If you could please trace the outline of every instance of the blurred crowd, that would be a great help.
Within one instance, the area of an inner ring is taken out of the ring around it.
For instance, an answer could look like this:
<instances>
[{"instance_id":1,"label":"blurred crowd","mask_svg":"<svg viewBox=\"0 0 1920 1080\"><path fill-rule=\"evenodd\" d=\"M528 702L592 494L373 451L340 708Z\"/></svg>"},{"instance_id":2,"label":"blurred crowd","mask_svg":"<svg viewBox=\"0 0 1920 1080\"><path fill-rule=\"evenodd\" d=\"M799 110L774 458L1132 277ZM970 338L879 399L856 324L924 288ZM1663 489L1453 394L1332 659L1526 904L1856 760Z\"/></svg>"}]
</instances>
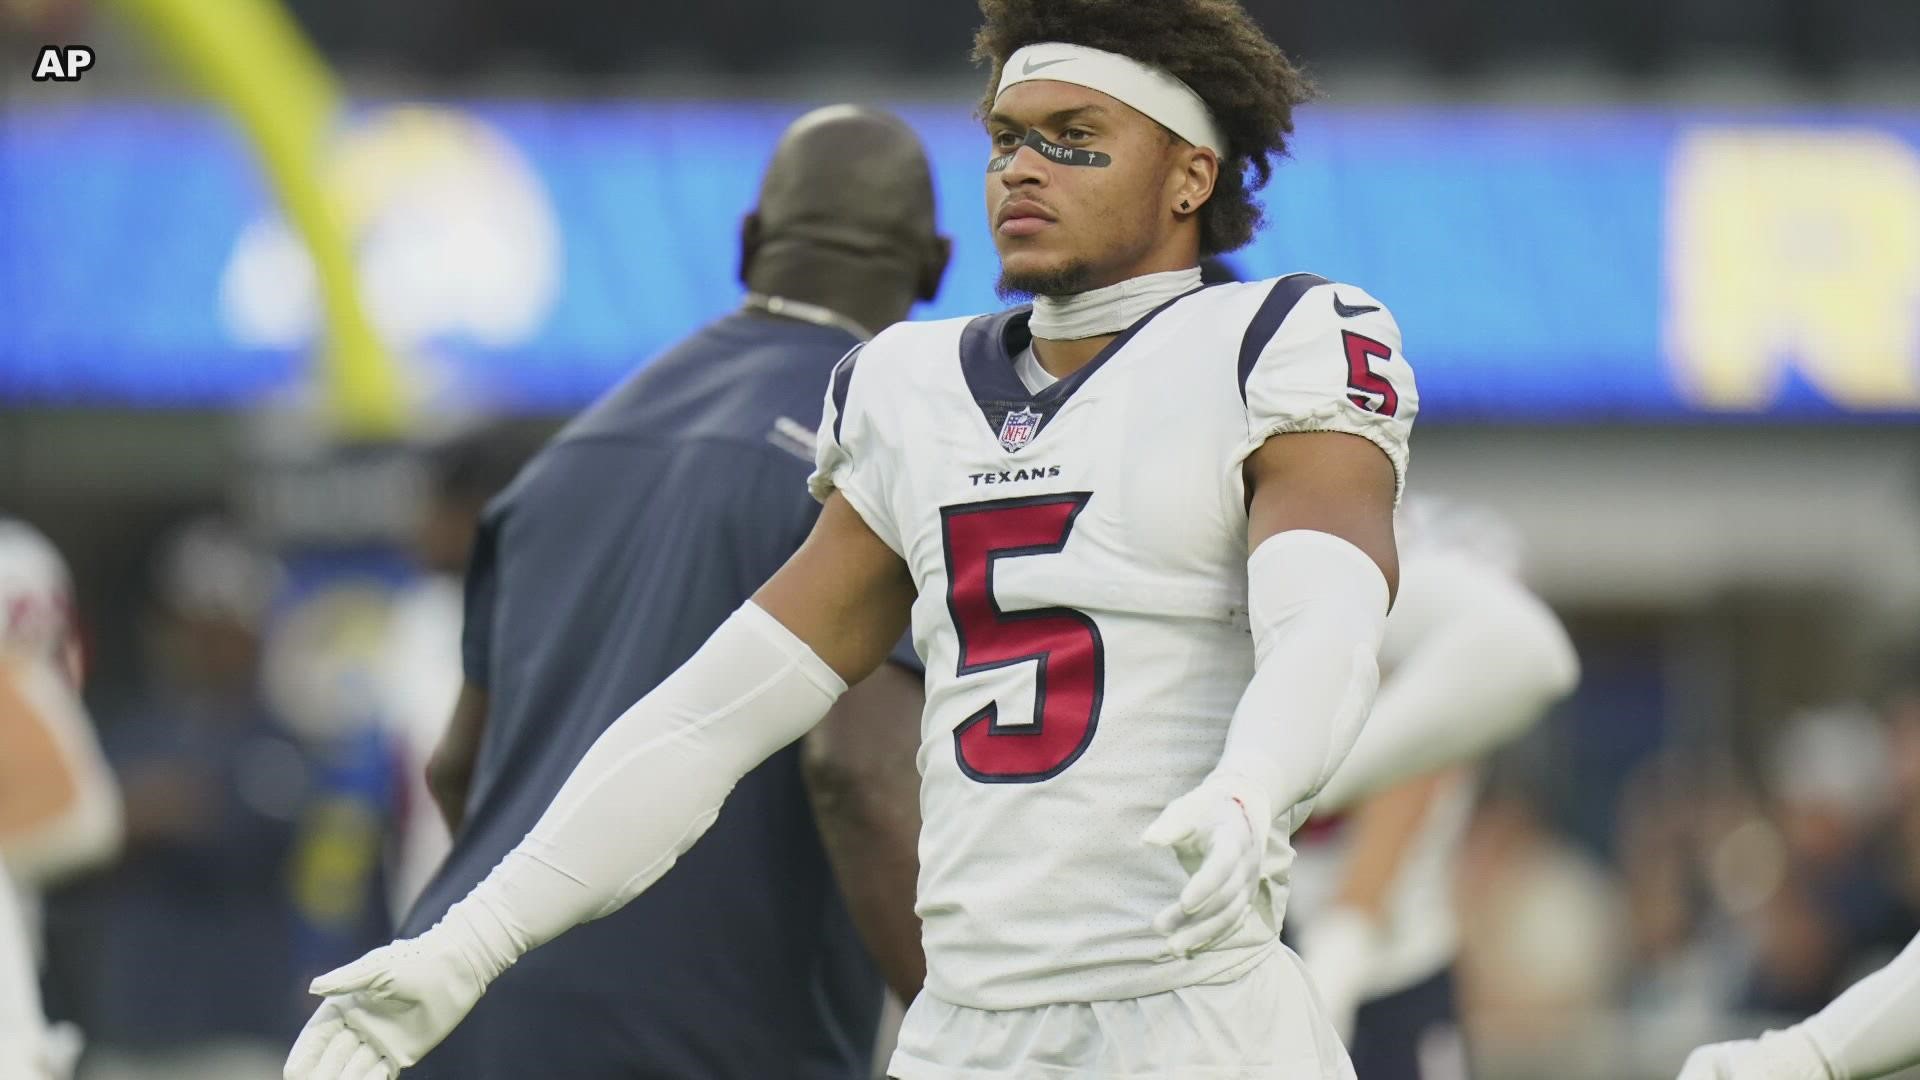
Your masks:
<instances>
[{"instance_id":1,"label":"blurred crowd","mask_svg":"<svg viewBox=\"0 0 1920 1080\"><path fill-rule=\"evenodd\" d=\"M1909 671L1872 704L1835 704L1786 717L1747 768L1736 766L1726 746L1665 748L1639 761L1620 790L1605 851L1557 828L1543 793L1552 780L1514 754L1493 771L1460 866L1458 885L1464 924L1461 983L1480 1064L1486 1076L1661 1076L1690 1044L1745 1035L1815 1012L1854 981L1890 960L1920 929L1920 685Z\"/></svg>"}]
</instances>

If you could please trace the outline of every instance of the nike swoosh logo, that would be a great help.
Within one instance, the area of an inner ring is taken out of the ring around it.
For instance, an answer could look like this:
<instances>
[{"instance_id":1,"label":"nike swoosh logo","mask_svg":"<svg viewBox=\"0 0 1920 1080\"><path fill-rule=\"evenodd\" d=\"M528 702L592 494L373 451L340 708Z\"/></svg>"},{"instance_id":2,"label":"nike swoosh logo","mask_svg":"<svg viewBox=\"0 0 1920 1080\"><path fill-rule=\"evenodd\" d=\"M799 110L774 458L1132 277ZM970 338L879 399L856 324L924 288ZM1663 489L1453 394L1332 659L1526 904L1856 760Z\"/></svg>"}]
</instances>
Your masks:
<instances>
[{"instance_id":1,"label":"nike swoosh logo","mask_svg":"<svg viewBox=\"0 0 1920 1080\"><path fill-rule=\"evenodd\" d=\"M1337 315L1343 318L1351 318L1367 313L1382 310L1376 305L1347 305L1343 303L1336 293L1333 297L1333 306Z\"/></svg>"},{"instance_id":2,"label":"nike swoosh logo","mask_svg":"<svg viewBox=\"0 0 1920 1080\"><path fill-rule=\"evenodd\" d=\"M1036 62L1031 58L1024 63L1022 71L1023 75L1032 75L1035 71L1070 61L1076 57L1066 57L1040 62Z\"/></svg>"}]
</instances>

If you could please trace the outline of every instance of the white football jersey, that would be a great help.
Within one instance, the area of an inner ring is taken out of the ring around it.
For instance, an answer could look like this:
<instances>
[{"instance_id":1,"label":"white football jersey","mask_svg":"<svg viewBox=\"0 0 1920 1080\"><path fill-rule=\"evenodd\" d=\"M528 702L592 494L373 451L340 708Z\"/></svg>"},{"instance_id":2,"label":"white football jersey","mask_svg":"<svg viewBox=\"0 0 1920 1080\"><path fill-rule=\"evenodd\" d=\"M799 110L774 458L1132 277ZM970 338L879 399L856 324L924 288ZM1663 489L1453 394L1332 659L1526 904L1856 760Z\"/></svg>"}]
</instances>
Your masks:
<instances>
[{"instance_id":1,"label":"white football jersey","mask_svg":"<svg viewBox=\"0 0 1920 1080\"><path fill-rule=\"evenodd\" d=\"M894 325L841 362L831 379L811 487L821 500L837 489L905 563L918 585L912 632L928 676L918 764L923 778L918 898L932 994L952 1004L988 1010L1128 998L1234 977L1269 952L1284 903L1287 841L1276 829L1273 889L1261 914L1220 946L1185 960L1158 960L1166 942L1149 924L1188 880L1173 853L1141 844L1141 832L1170 801L1194 787L1218 761L1232 714L1252 674L1253 652L1246 612L1247 502L1241 463L1273 434L1310 431L1347 432L1378 444L1403 480L1417 396L1396 323L1365 290L1300 273L1277 280L1200 288L1143 317L1076 373L1034 394L1016 376L1012 358L1030 342L1025 309L974 318Z\"/></svg>"}]
</instances>

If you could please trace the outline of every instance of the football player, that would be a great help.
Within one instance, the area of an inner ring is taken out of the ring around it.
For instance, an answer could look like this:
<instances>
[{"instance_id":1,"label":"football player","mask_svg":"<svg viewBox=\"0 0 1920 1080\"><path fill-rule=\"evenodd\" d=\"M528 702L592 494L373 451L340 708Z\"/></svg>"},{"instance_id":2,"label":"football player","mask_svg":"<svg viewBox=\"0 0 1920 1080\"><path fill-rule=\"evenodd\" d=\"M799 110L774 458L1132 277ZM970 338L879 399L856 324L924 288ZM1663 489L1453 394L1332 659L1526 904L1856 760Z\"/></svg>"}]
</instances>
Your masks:
<instances>
[{"instance_id":1,"label":"football player","mask_svg":"<svg viewBox=\"0 0 1920 1080\"><path fill-rule=\"evenodd\" d=\"M25 522L0 516L0 1076L63 1076L77 1048L69 1031L48 1029L41 1014L37 986L37 897L41 888L113 858L121 837L120 798L79 695L81 657L66 563L48 540Z\"/></svg>"},{"instance_id":2,"label":"football player","mask_svg":"<svg viewBox=\"0 0 1920 1080\"><path fill-rule=\"evenodd\" d=\"M1450 972L1459 936L1451 900L1453 863L1473 806L1471 775L1459 767L1523 732L1578 682L1579 660L1559 619L1517 578L1517 545L1502 522L1484 514L1428 498L1408 500L1398 519L1403 581L1382 647L1383 686L1353 752L1315 803L1315 815L1301 835L1290 927L1300 925L1299 947L1331 1020L1351 1048L1359 1080L1425 1080L1468 1075Z\"/></svg>"},{"instance_id":3,"label":"football player","mask_svg":"<svg viewBox=\"0 0 1920 1080\"><path fill-rule=\"evenodd\" d=\"M435 1045L519 956L570 927L615 910L666 872L712 822L737 777L817 723L838 696L880 664L909 620L926 669L918 897L928 977L906 1017L889 1071L902 1080L1045 1076L1351 1077L1351 1066L1294 956L1278 943L1294 831L1354 741L1376 689L1376 659L1398 570L1392 526L1418 400L1397 324L1376 296L1311 274L1202 288L1199 259L1246 244L1260 221L1254 196L1281 155L1308 82L1234 0L986 0L975 53L992 68L983 108L984 205L1007 291L1035 302L1000 314L889 327L839 363L829 383L811 487L825 505L809 540L679 670L624 713L590 749L527 838L432 928L315 980L324 1002L293 1049L286 1075L303 1080L390 1076Z\"/></svg>"}]
</instances>

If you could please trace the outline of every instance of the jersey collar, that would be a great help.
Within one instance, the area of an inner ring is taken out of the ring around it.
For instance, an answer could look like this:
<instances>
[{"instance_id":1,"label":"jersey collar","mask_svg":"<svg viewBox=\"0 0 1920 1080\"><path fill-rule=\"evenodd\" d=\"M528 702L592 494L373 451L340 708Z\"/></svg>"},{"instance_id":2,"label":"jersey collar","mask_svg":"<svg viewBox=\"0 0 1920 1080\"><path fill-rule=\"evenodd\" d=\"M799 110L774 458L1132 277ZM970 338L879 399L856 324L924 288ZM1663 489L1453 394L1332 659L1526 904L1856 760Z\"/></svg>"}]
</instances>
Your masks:
<instances>
[{"instance_id":1,"label":"jersey collar","mask_svg":"<svg viewBox=\"0 0 1920 1080\"><path fill-rule=\"evenodd\" d=\"M1008 412L1030 408L1039 414L1035 439L1074 393L1162 311L1202 289L1192 289L1166 301L1140 317L1100 350L1092 360L1070 375L1035 393L1028 391L1014 370L1013 358L1031 343L1033 336L1028 324L1032 307L1024 306L972 319L962 332L959 348L961 367L970 391L992 435L998 439Z\"/></svg>"}]
</instances>

